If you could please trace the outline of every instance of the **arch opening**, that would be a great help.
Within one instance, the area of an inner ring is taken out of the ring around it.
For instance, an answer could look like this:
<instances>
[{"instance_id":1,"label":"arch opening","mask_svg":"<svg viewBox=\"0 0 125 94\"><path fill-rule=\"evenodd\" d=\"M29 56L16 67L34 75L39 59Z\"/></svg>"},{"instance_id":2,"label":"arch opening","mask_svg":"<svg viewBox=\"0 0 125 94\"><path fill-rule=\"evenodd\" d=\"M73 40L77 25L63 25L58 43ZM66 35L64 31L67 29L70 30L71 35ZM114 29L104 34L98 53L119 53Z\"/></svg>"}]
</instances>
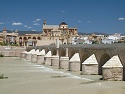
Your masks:
<instances>
[{"instance_id":1,"label":"arch opening","mask_svg":"<svg viewBox=\"0 0 125 94\"><path fill-rule=\"evenodd\" d=\"M27 37L24 37L23 40L27 40Z\"/></svg>"},{"instance_id":2,"label":"arch opening","mask_svg":"<svg viewBox=\"0 0 125 94\"><path fill-rule=\"evenodd\" d=\"M22 37L19 37L19 39L22 39Z\"/></svg>"},{"instance_id":3,"label":"arch opening","mask_svg":"<svg viewBox=\"0 0 125 94\"><path fill-rule=\"evenodd\" d=\"M80 53L80 62L81 60L80 65L80 71L82 71L82 63L90 56L86 53L82 53L81 55Z\"/></svg>"},{"instance_id":4,"label":"arch opening","mask_svg":"<svg viewBox=\"0 0 125 94\"><path fill-rule=\"evenodd\" d=\"M101 57L98 67L98 74L101 75L102 75L102 67L111 57L106 53L104 53Z\"/></svg>"},{"instance_id":5,"label":"arch opening","mask_svg":"<svg viewBox=\"0 0 125 94\"><path fill-rule=\"evenodd\" d=\"M34 37L32 38L36 40L36 37Z\"/></svg>"}]
</instances>

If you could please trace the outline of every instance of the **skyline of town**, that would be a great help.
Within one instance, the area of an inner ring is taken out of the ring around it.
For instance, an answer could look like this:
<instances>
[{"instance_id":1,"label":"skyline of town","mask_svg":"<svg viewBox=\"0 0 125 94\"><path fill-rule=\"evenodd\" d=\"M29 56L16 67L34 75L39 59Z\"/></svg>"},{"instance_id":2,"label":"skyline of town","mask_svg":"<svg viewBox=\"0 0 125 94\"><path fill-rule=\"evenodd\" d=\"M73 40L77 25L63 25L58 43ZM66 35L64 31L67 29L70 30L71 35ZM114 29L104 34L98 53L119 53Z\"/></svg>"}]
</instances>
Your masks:
<instances>
[{"instance_id":1,"label":"skyline of town","mask_svg":"<svg viewBox=\"0 0 125 94\"><path fill-rule=\"evenodd\" d=\"M125 11L124 13L125 7L125 1L123 0L92 0L73 0L75 1L67 0L63 0L63 2L61 2L57 0L51 0L53 1L47 0L46 1L40 0L14 0L9 1L5 0L1 0L0 7L1 14L0 17L0 30L1 32L5 26L8 30L15 30L17 29L21 31L26 31L30 30L37 31L42 31L42 26L44 18L47 20L47 24L54 25L58 25L63 21L65 21L69 26L70 27L76 27L78 28L78 32L89 33L95 32L106 33L124 33L125 31L125 27L124 29L125 23Z\"/></svg>"}]
</instances>

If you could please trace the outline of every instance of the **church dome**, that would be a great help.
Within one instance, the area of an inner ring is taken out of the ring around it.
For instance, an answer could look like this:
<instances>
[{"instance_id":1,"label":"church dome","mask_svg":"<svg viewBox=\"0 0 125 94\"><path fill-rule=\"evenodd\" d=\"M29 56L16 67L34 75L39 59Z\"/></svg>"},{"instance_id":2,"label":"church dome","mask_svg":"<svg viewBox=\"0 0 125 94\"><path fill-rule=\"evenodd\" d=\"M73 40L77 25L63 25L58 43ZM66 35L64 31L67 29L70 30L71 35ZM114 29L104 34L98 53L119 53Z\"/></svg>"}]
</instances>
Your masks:
<instances>
[{"instance_id":1,"label":"church dome","mask_svg":"<svg viewBox=\"0 0 125 94\"><path fill-rule=\"evenodd\" d=\"M59 25L67 25L64 21Z\"/></svg>"}]
</instances>

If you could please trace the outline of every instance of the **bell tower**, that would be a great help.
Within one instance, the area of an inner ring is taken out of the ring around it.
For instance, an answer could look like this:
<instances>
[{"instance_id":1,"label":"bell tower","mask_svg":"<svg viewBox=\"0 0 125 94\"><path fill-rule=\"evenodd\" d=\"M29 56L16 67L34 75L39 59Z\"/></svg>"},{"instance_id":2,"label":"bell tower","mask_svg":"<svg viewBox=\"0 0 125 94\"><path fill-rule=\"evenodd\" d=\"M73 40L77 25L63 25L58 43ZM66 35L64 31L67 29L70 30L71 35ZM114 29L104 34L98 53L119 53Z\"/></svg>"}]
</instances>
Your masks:
<instances>
[{"instance_id":1,"label":"bell tower","mask_svg":"<svg viewBox=\"0 0 125 94\"><path fill-rule=\"evenodd\" d=\"M43 25L46 25L46 19L44 19Z\"/></svg>"},{"instance_id":2,"label":"bell tower","mask_svg":"<svg viewBox=\"0 0 125 94\"><path fill-rule=\"evenodd\" d=\"M3 34L6 34L7 32L6 27L4 27L3 32Z\"/></svg>"}]
</instances>

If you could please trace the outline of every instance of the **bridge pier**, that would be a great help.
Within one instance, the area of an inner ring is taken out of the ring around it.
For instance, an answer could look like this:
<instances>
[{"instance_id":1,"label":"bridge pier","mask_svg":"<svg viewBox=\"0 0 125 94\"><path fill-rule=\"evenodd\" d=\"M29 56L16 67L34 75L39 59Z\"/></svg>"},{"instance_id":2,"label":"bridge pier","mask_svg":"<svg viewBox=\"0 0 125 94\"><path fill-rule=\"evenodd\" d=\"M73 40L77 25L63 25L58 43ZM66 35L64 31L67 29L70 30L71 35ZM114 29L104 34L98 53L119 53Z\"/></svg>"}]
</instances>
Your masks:
<instances>
[{"instance_id":1,"label":"bridge pier","mask_svg":"<svg viewBox=\"0 0 125 94\"><path fill-rule=\"evenodd\" d=\"M23 51L22 53L21 51L20 58L21 59L25 59L26 57L26 55L27 51Z\"/></svg>"},{"instance_id":2,"label":"bridge pier","mask_svg":"<svg viewBox=\"0 0 125 94\"><path fill-rule=\"evenodd\" d=\"M82 63L82 74L93 74L91 75L95 74L94 75L96 74L97 76L98 72L98 63L94 54L92 55Z\"/></svg>"},{"instance_id":3,"label":"bridge pier","mask_svg":"<svg viewBox=\"0 0 125 94\"><path fill-rule=\"evenodd\" d=\"M65 56L61 56L59 60L61 61L59 61L60 65L59 68L62 69L68 69L69 67L69 61L68 52L68 48L66 48L66 55Z\"/></svg>"},{"instance_id":4,"label":"bridge pier","mask_svg":"<svg viewBox=\"0 0 125 94\"><path fill-rule=\"evenodd\" d=\"M35 51L35 49L30 50L32 51L26 53L26 59L27 61L31 61L32 53L36 52Z\"/></svg>"},{"instance_id":5,"label":"bridge pier","mask_svg":"<svg viewBox=\"0 0 125 94\"><path fill-rule=\"evenodd\" d=\"M69 61L69 71L80 71L80 60L79 53L75 53L71 59Z\"/></svg>"},{"instance_id":6,"label":"bridge pier","mask_svg":"<svg viewBox=\"0 0 125 94\"><path fill-rule=\"evenodd\" d=\"M46 65L51 65L51 58L52 56L51 51L47 51L49 52L44 56L45 64Z\"/></svg>"},{"instance_id":7,"label":"bridge pier","mask_svg":"<svg viewBox=\"0 0 125 94\"><path fill-rule=\"evenodd\" d=\"M69 57L60 57L60 69L68 69L69 67Z\"/></svg>"},{"instance_id":8,"label":"bridge pier","mask_svg":"<svg viewBox=\"0 0 125 94\"><path fill-rule=\"evenodd\" d=\"M45 50L46 49L41 49L43 50L38 53L40 54L37 54L37 58L36 63L39 64L44 64L45 60L44 62Z\"/></svg>"},{"instance_id":9,"label":"bridge pier","mask_svg":"<svg viewBox=\"0 0 125 94\"><path fill-rule=\"evenodd\" d=\"M119 57L117 56L118 55L114 56L102 66L103 70L103 75L102 76L104 80L117 81L122 81L123 79L123 67L120 60L119 61Z\"/></svg>"},{"instance_id":10,"label":"bridge pier","mask_svg":"<svg viewBox=\"0 0 125 94\"><path fill-rule=\"evenodd\" d=\"M91 66L87 67L86 66L89 66L83 63L88 57L89 59L90 55L95 54L98 64L98 74L104 76L103 73L104 72L106 68L104 70L102 67L110 58L116 55L118 55L123 66L123 80L125 80L125 49L125 44L109 44L111 45L105 44L99 44L93 45L95 44L89 45L84 44L82 45L61 45L59 48L60 54L59 52L57 57L56 55L56 51L57 47L53 45L48 46L44 46L45 50L47 54L43 56L45 61L44 61L46 65L52 65L56 66L60 68L67 68L71 71L84 71L85 68L89 68L93 70L93 69L89 67ZM23 57L30 61L31 59L31 52L32 52L31 50L23 54L22 54L21 58L23 58ZM41 62L40 59L41 59L41 55L37 55L37 58L36 63L37 61ZM69 49L67 57L65 54L67 53L65 49L67 48ZM113 71L117 73L117 70ZM82 66L82 62L84 65L84 66ZM83 74L87 74L85 73L83 72ZM96 66L97 68L96 64L94 67ZM89 72L86 73L89 74ZM32 49L34 49L33 47Z\"/></svg>"},{"instance_id":11,"label":"bridge pier","mask_svg":"<svg viewBox=\"0 0 125 94\"><path fill-rule=\"evenodd\" d=\"M36 63L37 59L37 54L39 53L39 49L37 49L33 54L32 52L31 61L31 62Z\"/></svg>"}]
</instances>

